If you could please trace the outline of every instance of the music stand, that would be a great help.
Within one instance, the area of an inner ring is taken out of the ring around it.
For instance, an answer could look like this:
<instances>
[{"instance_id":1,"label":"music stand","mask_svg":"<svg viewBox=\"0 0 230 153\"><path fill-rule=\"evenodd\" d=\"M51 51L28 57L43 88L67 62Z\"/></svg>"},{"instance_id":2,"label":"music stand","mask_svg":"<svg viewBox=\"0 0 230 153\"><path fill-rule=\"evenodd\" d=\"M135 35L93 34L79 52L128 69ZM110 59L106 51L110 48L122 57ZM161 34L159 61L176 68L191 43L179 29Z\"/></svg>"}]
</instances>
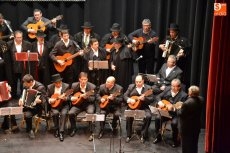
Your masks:
<instances>
[{"instance_id":1,"label":"music stand","mask_svg":"<svg viewBox=\"0 0 230 153\"><path fill-rule=\"evenodd\" d=\"M145 112L144 110L125 110L124 115L126 117L133 117L134 118L134 122L138 120L142 120L146 117ZM135 136L139 141L140 139L140 138L138 134L137 133L136 129L134 127L133 130L134 132L131 138L130 139L130 140L134 138Z\"/></svg>"},{"instance_id":2,"label":"music stand","mask_svg":"<svg viewBox=\"0 0 230 153\"><path fill-rule=\"evenodd\" d=\"M102 61L94 60L90 60L88 63L88 67L92 69L108 69L109 68L108 63L108 61Z\"/></svg>"},{"instance_id":3,"label":"music stand","mask_svg":"<svg viewBox=\"0 0 230 153\"><path fill-rule=\"evenodd\" d=\"M84 121L94 122L99 121L104 121L105 119L105 114L85 114L85 118ZM94 126L92 130L93 141L93 145L94 153L96 153L96 150L94 136L94 128L95 130Z\"/></svg>"},{"instance_id":4,"label":"music stand","mask_svg":"<svg viewBox=\"0 0 230 153\"><path fill-rule=\"evenodd\" d=\"M3 116L8 115L9 121L9 126L10 134L12 129L11 120L11 115L18 115L23 114L23 107L2 107L4 108L0 108L0 116Z\"/></svg>"},{"instance_id":5,"label":"music stand","mask_svg":"<svg viewBox=\"0 0 230 153\"><path fill-rule=\"evenodd\" d=\"M30 75L30 62L35 61L33 62L39 61L38 57L38 53L34 52L31 52L27 51L29 52L25 52L17 53L17 52L15 53L16 61L20 61L24 63L24 70L26 70L26 62L28 62L28 67L29 73Z\"/></svg>"},{"instance_id":6,"label":"music stand","mask_svg":"<svg viewBox=\"0 0 230 153\"><path fill-rule=\"evenodd\" d=\"M161 135L161 139L165 142L163 135L166 128L167 122L167 120L165 123L163 128L162 119L162 117L169 118L167 119L172 119L172 118L167 110L163 110L159 108L149 105L149 107L151 111L151 113L155 115L159 115L160 117L160 121L161 129L160 133Z\"/></svg>"}]
</instances>

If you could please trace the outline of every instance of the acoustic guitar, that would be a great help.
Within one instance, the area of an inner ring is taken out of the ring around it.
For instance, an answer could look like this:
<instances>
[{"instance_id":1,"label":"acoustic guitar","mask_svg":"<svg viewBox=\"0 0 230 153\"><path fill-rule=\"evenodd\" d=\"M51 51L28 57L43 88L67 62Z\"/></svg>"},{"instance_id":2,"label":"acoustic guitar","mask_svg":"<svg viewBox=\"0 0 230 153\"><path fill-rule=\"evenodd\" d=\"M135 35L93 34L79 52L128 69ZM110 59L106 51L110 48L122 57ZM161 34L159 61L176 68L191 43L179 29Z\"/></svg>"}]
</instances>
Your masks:
<instances>
[{"instance_id":1,"label":"acoustic guitar","mask_svg":"<svg viewBox=\"0 0 230 153\"><path fill-rule=\"evenodd\" d=\"M72 64L73 60L72 59L78 56L80 56L81 51L83 51L83 53L87 52L89 50L87 49L83 49L85 50L80 50L76 53L72 55L71 53L65 53L64 55L60 56L56 56L57 61L58 60L61 60L65 62L64 65L60 65L59 63L54 62L54 66L57 71L59 72L63 72L67 66L73 65Z\"/></svg>"},{"instance_id":2,"label":"acoustic guitar","mask_svg":"<svg viewBox=\"0 0 230 153\"><path fill-rule=\"evenodd\" d=\"M95 94L95 91L94 90L90 90L86 92L85 93L79 92L76 93L72 96L77 98L77 100L76 101L72 101L72 105L79 105L83 102L84 102L85 99L82 97L80 96L85 94L86 97L88 97Z\"/></svg>"},{"instance_id":3,"label":"acoustic guitar","mask_svg":"<svg viewBox=\"0 0 230 153\"><path fill-rule=\"evenodd\" d=\"M168 107L172 105L173 105L174 108L179 109L180 109L183 103L184 102L179 101L175 103L177 104L172 104L167 100L161 100L163 104L164 102L164 107L159 108L162 110L167 110L168 112Z\"/></svg>"},{"instance_id":4,"label":"acoustic guitar","mask_svg":"<svg viewBox=\"0 0 230 153\"><path fill-rule=\"evenodd\" d=\"M53 103L51 103L51 107L54 108L58 107L58 106L64 101L62 100L73 93L73 89L68 89L66 92L60 95L61 94L54 94L50 97L55 99L55 102Z\"/></svg>"},{"instance_id":5,"label":"acoustic guitar","mask_svg":"<svg viewBox=\"0 0 230 153\"><path fill-rule=\"evenodd\" d=\"M28 30L29 29L32 29L36 31L38 30L42 30L44 32L46 28L46 26L52 22L52 20L56 19L57 20L61 20L63 17L63 15L59 15L57 16L51 20L48 21L44 23L43 21L38 21L38 22L34 24L32 23L27 25ZM36 33L28 33L28 37L32 39L36 38Z\"/></svg>"},{"instance_id":6,"label":"acoustic guitar","mask_svg":"<svg viewBox=\"0 0 230 153\"><path fill-rule=\"evenodd\" d=\"M132 37L134 38L132 39L137 41L137 43L132 43L128 45L129 48L133 48L131 49L135 52L143 48L143 47L146 42L147 44L149 40L153 39L154 41L154 42L158 40L158 37L154 37L147 40L143 37Z\"/></svg>"},{"instance_id":7,"label":"acoustic guitar","mask_svg":"<svg viewBox=\"0 0 230 153\"><path fill-rule=\"evenodd\" d=\"M106 59L109 60L110 58L111 49L115 46L112 44L106 44L104 48L106 49L106 54L107 52Z\"/></svg>"},{"instance_id":8,"label":"acoustic guitar","mask_svg":"<svg viewBox=\"0 0 230 153\"><path fill-rule=\"evenodd\" d=\"M102 109L107 107L110 102L110 99L108 97L111 95L105 95L101 97L105 99L105 100L102 104L102 101L99 106L101 107L99 108L103 108ZM116 91L115 93L111 94L114 98L120 95L120 93L121 95L120 90Z\"/></svg>"},{"instance_id":9,"label":"acoustic guitar","mask_svg":"<svg viewBox=\"0 0 230 153\"><path fill-rule=\"evenodd\" d=\"M129 108L134 109L139 109L141 105L142 101L138 98L141 96L133 96L130 98L135 100L135 103L131 104L133 103L128 103ZM153 93L153 89L149 89L143 93L142 96L146 96L144 97L151 95Z\"/></svg>"}]
</instances>

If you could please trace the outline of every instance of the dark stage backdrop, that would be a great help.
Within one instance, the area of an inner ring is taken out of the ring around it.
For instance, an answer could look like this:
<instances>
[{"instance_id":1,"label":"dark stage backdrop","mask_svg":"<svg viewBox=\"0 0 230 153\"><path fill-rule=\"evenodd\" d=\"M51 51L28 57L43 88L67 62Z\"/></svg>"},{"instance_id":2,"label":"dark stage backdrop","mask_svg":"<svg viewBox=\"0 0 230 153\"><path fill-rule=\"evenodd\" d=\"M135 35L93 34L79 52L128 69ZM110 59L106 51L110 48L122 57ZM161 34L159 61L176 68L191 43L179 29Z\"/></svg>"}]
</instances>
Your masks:
<instances>
[{"instance_id":1,"label":"dark stage backdrop","mask_svg":"<svg viewBox=\"0 0 230 153\"><path fill-rule=\"evenodd\" d=\"M121 24L124 33L128 34L134 30L141 27L141 21L145 18L149 18L152 23L152 27L158 34L161 42L167 34L169 25L172 22L179 23L181 35L188 38L192 44L191 54L189 56L189 60L187 68L188 74L187 72L188 83L200 86L202 96L206 98L210 48L210 44L212 24L213 8L213 0L87 0L84 2L18 2L8 2L4 1L0 3L0 12L4 14L5 18L10 20L12 23L13 30L19 29L19 27L28 16L32 16L34 8L38 8L42 10L44 16L50 19L60 14L64 15L63 20L58 22L58 24L64 23L68 25L71 34L74 34L80 31L84 21L90 21L95 26L94 31L102 36L106 33L108 33L111 26L114 22ZM160 60L161 54L157 48L156 58ZM162 63L160 61L155 71L157 72Z\"/></svg>"}]
</instances>

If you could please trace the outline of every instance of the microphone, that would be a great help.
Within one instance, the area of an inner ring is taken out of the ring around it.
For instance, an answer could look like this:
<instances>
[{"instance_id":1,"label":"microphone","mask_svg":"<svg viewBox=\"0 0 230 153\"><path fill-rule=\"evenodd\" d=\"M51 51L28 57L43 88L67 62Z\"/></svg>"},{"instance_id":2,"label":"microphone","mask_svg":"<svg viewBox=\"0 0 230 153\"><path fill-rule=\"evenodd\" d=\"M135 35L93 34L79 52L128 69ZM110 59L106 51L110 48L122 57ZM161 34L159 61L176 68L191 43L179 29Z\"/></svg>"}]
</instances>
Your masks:
<instances>
[{"instance_id":1,"label":"microphone","mask_svg":"<svg viewBox=\"0 0 230 153\"><path fill-rule=\"evenodd\" d=\"M142 58L144 57L141 55L135 60L138 61Z\"/></svg>"}]
</instances>

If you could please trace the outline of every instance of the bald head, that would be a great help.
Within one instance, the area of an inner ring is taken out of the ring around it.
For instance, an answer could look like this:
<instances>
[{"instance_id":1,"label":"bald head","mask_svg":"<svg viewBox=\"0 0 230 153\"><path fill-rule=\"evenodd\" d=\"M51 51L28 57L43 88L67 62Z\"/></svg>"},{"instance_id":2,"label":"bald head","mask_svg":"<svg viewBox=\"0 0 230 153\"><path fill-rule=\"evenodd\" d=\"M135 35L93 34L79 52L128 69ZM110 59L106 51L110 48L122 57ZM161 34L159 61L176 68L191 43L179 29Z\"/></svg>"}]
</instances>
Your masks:
<instances>
[{"instance_id":1,"label":"bald head","mask_svg":"<svg viewBox=\"0 0 230 153\"><path fill-rule=\"evenodd\" d=\"M144 81L143 76L139 75L137 75L135 79L135 83L138 88L140 88L144 85Z\"/></svg>"},{"instance_id":2,"label":"bald head","mask_svg":"<svg viewBox=\"0 0 230 153\"><path fill-rule=\"evenodd\" d=\"M109 76L106 80L106 88L110 89L114 86L116 79L115 81L115 77L111 76Z\"/></svg>"}]
</instances>

